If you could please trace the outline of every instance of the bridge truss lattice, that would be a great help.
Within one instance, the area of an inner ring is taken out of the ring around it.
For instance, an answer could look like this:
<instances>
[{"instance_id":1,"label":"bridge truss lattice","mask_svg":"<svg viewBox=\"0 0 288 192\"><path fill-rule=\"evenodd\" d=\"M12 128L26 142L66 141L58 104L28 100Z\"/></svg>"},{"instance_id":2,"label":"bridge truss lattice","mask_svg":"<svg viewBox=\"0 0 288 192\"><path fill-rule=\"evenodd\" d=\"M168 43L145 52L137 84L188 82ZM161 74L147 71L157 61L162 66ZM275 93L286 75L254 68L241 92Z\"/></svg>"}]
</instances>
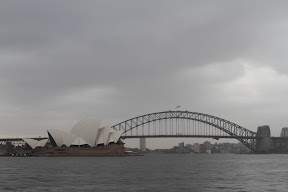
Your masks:
<instances>
[{"instance_id":1,"label":"bridge truss lattice","mask_svg":"<svg viewBox=\"0 0 288 192\"><path fill-rule=\"evenodd\" d=\"M223 138L234 138L238 140L246 146L253 151L255 150L256 140L256 133L241 126L227 120L214 116L206 114L196 112L184 111L165 111L161 112L153 113L132 118L122 122L111 127L115 130L123 131L121 138L125 139L128 138L144 138L177 137L185 137L212 138L216 139Z\"/></svg>"}]
</instances>

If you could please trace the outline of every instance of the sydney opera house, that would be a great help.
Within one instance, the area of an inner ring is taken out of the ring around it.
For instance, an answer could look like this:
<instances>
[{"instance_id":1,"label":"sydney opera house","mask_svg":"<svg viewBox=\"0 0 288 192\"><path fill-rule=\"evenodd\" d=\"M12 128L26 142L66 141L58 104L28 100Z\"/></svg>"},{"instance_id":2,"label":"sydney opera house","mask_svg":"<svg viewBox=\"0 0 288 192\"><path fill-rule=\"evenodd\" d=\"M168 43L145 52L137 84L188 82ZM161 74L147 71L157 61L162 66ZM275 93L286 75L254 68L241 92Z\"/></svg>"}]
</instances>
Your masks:
<instances>
[{"instance_id":1,"label":"sydney opera house","mask_svg":"<svg viewBox=\"0 0 288 192\"><path fill-rule=\"evenodd\" d=\"M33 139L23 139L32 149L29 155L36 156L123 156L127 155L125 152L124 144L121 140L120 137L122 133L121 131L116 131L112 130L110 126L105 126L101 127L101 121L95 118L90 117L84 119L80 121L73 127L69 133L60 130L54 129L47 130L50 143L48 147L46 143L48 139L38 141Z\"/></svg>"}]
</instances>

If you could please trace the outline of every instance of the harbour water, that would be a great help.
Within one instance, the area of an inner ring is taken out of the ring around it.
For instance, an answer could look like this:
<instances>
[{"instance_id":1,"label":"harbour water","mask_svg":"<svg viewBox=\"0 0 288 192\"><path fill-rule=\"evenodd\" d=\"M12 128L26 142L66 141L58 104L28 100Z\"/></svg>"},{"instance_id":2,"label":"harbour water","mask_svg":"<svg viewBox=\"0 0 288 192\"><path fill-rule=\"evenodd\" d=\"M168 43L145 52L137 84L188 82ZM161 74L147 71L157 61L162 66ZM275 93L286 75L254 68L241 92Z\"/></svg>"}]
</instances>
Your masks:
<instances>
[{"instance_id":1,"label":"harbour water","mask_svg":"<svg viewBox=\"0 0 288 192\"><path fill-rule=\"evenodd\" d=\"M66 157L59 158L33 157L4 157L0 158L0 191L73 191L135 191L197 191L225 191L229 192L234 191L278 191L288 192L288 186L287 180L288 176L288 155L255 155L217 154L208 155L203 154L199 155L162 155L146 155L142 157Z\"/></svg>"}]
</instances>

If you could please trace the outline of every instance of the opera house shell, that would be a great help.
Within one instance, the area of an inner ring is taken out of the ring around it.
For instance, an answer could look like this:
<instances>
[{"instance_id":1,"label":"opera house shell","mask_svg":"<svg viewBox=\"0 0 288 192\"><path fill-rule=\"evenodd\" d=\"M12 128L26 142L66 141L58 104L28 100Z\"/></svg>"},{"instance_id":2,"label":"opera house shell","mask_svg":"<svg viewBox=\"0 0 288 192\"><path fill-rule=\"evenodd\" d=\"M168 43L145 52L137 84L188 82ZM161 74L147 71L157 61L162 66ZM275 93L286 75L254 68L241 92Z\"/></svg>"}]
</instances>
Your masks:
<instances>
[{"instance_id":1,"label":"opera house shell","mask_svg":"<svg viewBox=\"0 0 288 192\"><path fill-rule=\"evenodd\" d=\"M122 133L121 131L113 131L110 126L108 126L100 127L101 121L95 118L90 117L84 119L80 121L74 126L70 132L71 133L67 133L63 131L55 129L51 129L47 131L48 133L49 139L51 144L55 147L59 147L66 146L66 147L75 146L87 145L91 147L96 147L99 145L103 145L105 146L112 142L117 143Z\"/></svg>"},{"instance_id":2,"label":"opera house shell","mask_svg":"<svg viewBox=\"0 0 288 192\"><path fill-rule=\"evenodd\" d=\"M37 147L44 147L46 144L47 143L48 139L44 139L39 141L39 140L32 139L28 138L23 138L24 141L33 149L35 149Z\"/></svg>"},{"instance_id":3,"label":"opera house shell","mask_svg":"<svg viewBox=\"0 0 288 192\"><path fill-rule=\"evenodd\" d=\"M69 133L60 130L54 129L47 130L50 143L51 147L44 147L47 141L44 140L38 141L31 139L24 139L29 146L33 149L30 155L33 156L126 156L125 152L124 143L120 139L122 132L112 130L110 126L105 126L101 127L101 121L98 119L92 117L88 117L80 121L73 127ZM35 148L39 146L43 148Z\"/></svg>"}]
</instances>

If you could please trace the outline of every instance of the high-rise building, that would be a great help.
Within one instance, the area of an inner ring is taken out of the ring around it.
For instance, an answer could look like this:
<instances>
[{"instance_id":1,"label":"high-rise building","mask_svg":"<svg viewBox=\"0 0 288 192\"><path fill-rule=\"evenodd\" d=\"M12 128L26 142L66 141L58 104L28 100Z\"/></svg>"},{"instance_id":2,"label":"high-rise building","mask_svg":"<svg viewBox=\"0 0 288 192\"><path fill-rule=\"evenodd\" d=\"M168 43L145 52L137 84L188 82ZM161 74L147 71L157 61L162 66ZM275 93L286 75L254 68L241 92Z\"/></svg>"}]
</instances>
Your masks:
<instances>
[{"instance_id":1,"label":"high-rise building","mask_svg":"<svg viewBox=\"0 0 288 192\"><path fill-rule=\"evenodd\" d=\"M144 152L146 151L146 138L140 138L140 150Z\"/></svg>"},{"instance_id":2,"label":"high-rise building","mask_svg":"<svg viewBox=\"0 0 288 192\"><path fill-rule=\"evenodd\" d=\"M195 153L200 153L200 144L198 143L194 143L192 148Z\"/></svg>"},{"instance_id":3,"label":"high-rise building","mask_svg":"<svg viewBox=\"0 0 288 192\"><path fill-rule=\"evenodd\" d=\"M182 143L179 143L179 148L184 148L184 142L180 142Z\"/></svg>"},{"instance_id":4,"label":"high-rise building","mask_svg":"<svg viewBox=\"0 0 288 192\"><path fill-rule=\"evenodd\" d=\"M205 150L211 150L211 143L209 141L205 141L207 142L204 142Z\"/></svg>"}]
</instances>

